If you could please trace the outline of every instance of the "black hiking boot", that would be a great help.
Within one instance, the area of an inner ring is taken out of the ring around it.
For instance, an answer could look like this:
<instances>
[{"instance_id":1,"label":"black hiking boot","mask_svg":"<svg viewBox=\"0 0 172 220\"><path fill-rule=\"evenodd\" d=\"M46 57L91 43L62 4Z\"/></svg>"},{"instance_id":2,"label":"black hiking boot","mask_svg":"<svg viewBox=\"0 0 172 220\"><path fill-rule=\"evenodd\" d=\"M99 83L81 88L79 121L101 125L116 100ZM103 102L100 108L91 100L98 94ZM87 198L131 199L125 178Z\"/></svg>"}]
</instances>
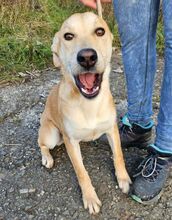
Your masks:
<instances>
[{"instance_id":1,"label":"black hiking boot","mask_svg":"<svg viewBox=\"0 0 172 220\"><path fill-rule=\"evenodd\" d=\"M152 133L153 121L150 122L147 126L143 127L137 124L130 124L129 120L128 120L127 116L124 116L121 121L122 123L122 124L119 129L120 136L121 140L121 144L123 148L128 147L136 147L143 148L148 147L149 144L153 142L151 141Z\"/></svg>"},{"instance_id":2,"label":"black hiking boot","mask_svg":"<svg viewBox=\"0 0 172 220\"><path fill-rule=\"evenodd\" d=\"M172 159L172 155L162 154L159 153L154 149L150 147L149 150L148 156L141 162L137 169L137 173L132 177L134 178L132 188L130 192L131 197L136 201L140 203L147 204L151 204L155 202L157 202L161 195L162 191L163 188L168 177L169 171L171 165Z\"/></svg>"}]
</instances>

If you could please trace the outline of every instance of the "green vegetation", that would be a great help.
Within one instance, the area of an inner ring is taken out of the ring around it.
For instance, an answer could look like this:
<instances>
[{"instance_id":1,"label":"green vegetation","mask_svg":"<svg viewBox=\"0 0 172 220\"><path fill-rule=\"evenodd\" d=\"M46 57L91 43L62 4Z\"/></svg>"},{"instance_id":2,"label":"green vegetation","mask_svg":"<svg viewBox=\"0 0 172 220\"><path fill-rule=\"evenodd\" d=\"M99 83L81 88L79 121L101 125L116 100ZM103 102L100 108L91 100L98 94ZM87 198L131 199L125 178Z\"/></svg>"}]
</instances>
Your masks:
<instances>
[{"instance_id":1,"label":"green vegetation","mask_svg":"<svg viewBox=\"0 0 172 220\"><path fill-rule=\"evenodd\" d=\"M57 31L64 20L73 13L86 11L91 9L86 8L76 0L1 0L0 7L0 81L14 81L21 80L17 73L18 72L23 72L27 70L42 69L52 65L52 60L50 46L55 32ZM103 6L104 10L103 14L107 21L111 29L114 33L114 43L116 47L120 47L120 44L117 31L117 26L114 22L112 8L107 4ZM159 22L158 29L158 48L161 53L163 49L162 43L163 41L162 28L162 24Z\"/></svg>"},{"instance_id":2,"label":"green vegetation","mask_svg":"<svg viewBox=\"0 0 172 220\"><path fill-rule=\"evenodd\" d=\"M157 49L159 54L162 55L163 55L164 49L164 42L163 27L163 20L162 11L160 11L159 22L158 21L157 34Z\"/></svg>"}]
</instances>

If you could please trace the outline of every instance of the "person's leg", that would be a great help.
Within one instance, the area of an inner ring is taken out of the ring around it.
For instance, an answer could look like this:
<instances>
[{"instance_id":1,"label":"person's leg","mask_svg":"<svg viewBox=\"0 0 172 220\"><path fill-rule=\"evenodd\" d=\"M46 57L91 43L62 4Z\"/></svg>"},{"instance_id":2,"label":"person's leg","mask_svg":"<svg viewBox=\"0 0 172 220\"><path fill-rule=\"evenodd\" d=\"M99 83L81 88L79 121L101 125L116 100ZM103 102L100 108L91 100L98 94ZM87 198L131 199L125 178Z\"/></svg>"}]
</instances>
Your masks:
<instances>
[{"instance_id":1,"label":"person's leg","mask_svg":"<svg viewBox=\"0 0 172 220\"><path fill-rule=\"evenodd\" d=\"M133 184L132 196L136 201L147 204L158 200L161 194L163 188L168 177L170 167L172 163L172 1L167 0L163 0L163 9L164 23L165 45L165 60L164 75L161 93L160 108L158 118L158 123L156 133L155 145L151 145L148 149L150 153L142 162L138 168L138 173L134 176L136 177Z\"/></svg>"},{"instance_id":2,"label":"person's leg","mask_svg":"<svg viewBox=\"0 0 172 220\"><path fill-rule=\"evenodd\" d=\"M158 15L159 7L159 0L141 0L137 1L133 0L114 0L114 10L115 16L117 20L122 47L122 50L124 69L126 77L127 86L128 104L128 110L127 115L130 123L136 123L143 126L143 127L149 123L151 119L152 113L152 94L154 77L156 70L156 31Z\"/></svg>"},{"instance_id":3,"label":"person's leg","mask_svg":"<svg viewBox=\"0 0 172 220\"><path fill-rule=\"evenodd\" d=\"M170 153L172 154L172 1L167 0L163 0L163 9L164 25L165 47L165 55L164 59L165 63L164 70L164 75L161 92L160 107L158 118L158 123L156 131L156 137L154 149L155 147L158 151Z\"/></svg>"},{"instance_id":4,"label":"person's leg","mask_svg":"<svg viewBox=\"0 0 172 220\"><path fill-rule=\"evenodd\" d=\"M151 133L153 122L151 119L152 113L152 95L154 80L156 69L156 31L160 0L141 0L137 1L133 0L114 0L114 10L118 25L122 47L123 62L127 85L128 105L128 109L127 114L123 117L121 126L120 127L120 134L122 147L136 147L142 148L148 146L151 142Z\"/></svg>"}]
</instances>

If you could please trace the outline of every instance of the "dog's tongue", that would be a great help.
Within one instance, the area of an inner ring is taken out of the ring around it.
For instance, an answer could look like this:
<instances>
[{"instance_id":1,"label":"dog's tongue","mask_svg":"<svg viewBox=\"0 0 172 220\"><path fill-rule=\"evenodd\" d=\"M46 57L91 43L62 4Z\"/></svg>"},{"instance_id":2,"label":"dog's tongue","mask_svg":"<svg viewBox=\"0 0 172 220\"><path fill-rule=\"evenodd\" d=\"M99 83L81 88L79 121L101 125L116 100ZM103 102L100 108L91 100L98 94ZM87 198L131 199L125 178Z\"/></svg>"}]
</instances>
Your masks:
<instances>
[{"instance_id":1,"label":"dog's tongue","mask_svg":"<svg viewBox=\"0 0 172 220\"><path fill-rule=\"evenodd\" d=\"M85 74L81 74L79 75L79 79L84 86L89 89L91 89L94 85L95 78L95 74L91 73L87 73Z\"/></svg>"}]
</instances>

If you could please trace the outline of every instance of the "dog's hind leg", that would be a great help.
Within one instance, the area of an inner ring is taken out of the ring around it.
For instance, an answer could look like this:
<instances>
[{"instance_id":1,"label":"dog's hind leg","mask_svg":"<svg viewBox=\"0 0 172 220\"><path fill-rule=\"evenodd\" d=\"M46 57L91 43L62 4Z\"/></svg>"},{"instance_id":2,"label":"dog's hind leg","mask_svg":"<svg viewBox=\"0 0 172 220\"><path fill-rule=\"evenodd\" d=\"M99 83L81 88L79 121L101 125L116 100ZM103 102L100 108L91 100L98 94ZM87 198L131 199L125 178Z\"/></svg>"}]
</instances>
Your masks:
<instances>
[{"instance_id":1,"label":"dog's hind leg","mask_svg":"<svg viewBox=\"0 0 172 220\"><path fill-rule=\"evenodd\" d=\"M67 151L72 163L80 185L82 192L83 201L85 209L89 209L90 214L94 214L98 213L100 209L101 203L93 187L89 176L84 166L80 150L80 146L78 142L79 141L72 140L65 136L63 137L64 141Z\"/></svg>"},{"instance_id":2,"label":"dog's hind leg","mask_svg":"<svg viewBox=\"0 0 172 220\"><path fill-rule=\"evenodd\" d=\"M109 130L107 134L107 137L113 153L113 157L115 169L115 171L117 178L119 186L125 194L126 193L129 191L129 185L131 182L130 178L126 170L125 165L125 164L121 147L120 138L118 128L116 124L115 123L114 127Z\"/></svg>"},{"instance_id":3,"label":"dog's hind leg","mask_svg":"<svg viewBox=\"0 0 172 220\"><path fill-rule=\"evenodd\" d=\"M48 168L50 168L53 166L54 162L54 161L50 153L50 149L52 149L57 145L59 145L63 143L61 135L58 128L55 127L52 123L52 122L47 120L42 123L40 128L39 131L38 143L40 147L42 156L42 165L43 165Z\"/></svg>"}]
</instances>

